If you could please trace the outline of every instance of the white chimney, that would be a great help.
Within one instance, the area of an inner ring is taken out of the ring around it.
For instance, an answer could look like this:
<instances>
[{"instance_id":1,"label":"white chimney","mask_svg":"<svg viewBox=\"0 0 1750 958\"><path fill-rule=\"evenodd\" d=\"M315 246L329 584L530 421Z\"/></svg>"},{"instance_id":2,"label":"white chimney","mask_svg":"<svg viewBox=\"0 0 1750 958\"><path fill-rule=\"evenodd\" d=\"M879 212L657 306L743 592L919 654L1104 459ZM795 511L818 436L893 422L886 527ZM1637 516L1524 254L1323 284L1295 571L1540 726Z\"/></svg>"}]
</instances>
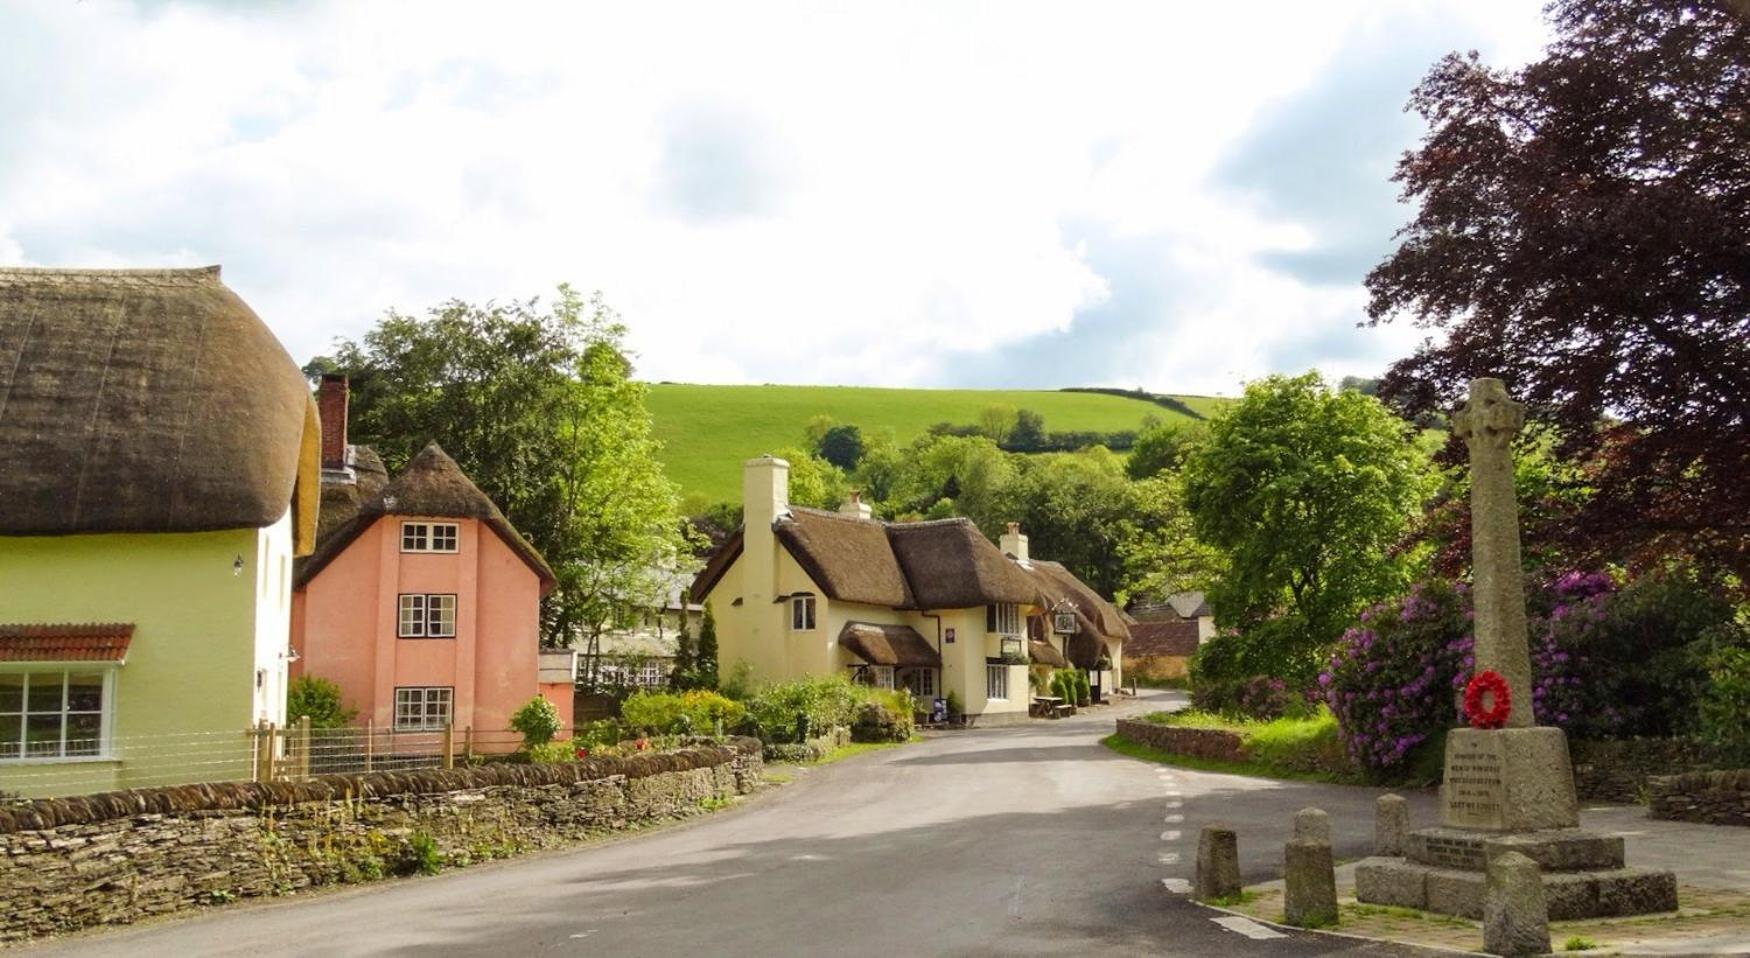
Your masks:
<instances>
[{"instance_id":1,"label":"white chimney","mask_svg":"<svg viewBox=\"0 0 1750 958\"><path fill-rule=\"evenodd\" d=\"M788 499L788 480L789 464L785 460L767 455L748 460L744 464L744 522L747 529L760 528L768 530L776 519L790 515Z\"/></svg>"},{"instance_id":2,"label":"white chimney","mask_svg":"<svg viewBox=\"0 0 1750 958\"><path fill-rule=\"evenodd\" d=\"M848 500L842 504L838 511L842 515L858 519L868 520L872 518L872 508L861 500L861 491L855 489L850 492Z\"/></svg>"},{"instance_id":3,"label":"white chimney","mask_svg":"<svg viewBox=\"0 0 1750 958\"><path fill-rule=\"evenodd\" d=\"M999 545L1002 552L1018 561L1022 566L1030 566L1030 559L1028 549L1028 537L1020 532L1020 524L1015 522L1008 522L1007 531L1000 537Z\"/></svg>"}]
</instances>

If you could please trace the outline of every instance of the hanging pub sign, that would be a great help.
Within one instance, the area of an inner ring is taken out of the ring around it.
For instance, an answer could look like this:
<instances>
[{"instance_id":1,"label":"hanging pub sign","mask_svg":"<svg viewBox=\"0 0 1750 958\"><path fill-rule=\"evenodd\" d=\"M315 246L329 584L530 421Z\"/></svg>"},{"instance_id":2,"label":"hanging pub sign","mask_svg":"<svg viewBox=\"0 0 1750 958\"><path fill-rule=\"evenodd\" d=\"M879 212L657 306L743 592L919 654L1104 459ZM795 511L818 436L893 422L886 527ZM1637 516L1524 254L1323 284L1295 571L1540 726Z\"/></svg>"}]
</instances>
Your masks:
<instances>
[{"instance_id":1,"label":"hanging pub sign","mask_svg":"<svg viewBox=\"0 0 1750 958\"><path fill-rule=\"evenodd\" d=\"M1056 611L1053 616L1053 631L1058 634L1073 634L1078 631L1074 611L1068 609Z\"/></svg>"}]
</instances>

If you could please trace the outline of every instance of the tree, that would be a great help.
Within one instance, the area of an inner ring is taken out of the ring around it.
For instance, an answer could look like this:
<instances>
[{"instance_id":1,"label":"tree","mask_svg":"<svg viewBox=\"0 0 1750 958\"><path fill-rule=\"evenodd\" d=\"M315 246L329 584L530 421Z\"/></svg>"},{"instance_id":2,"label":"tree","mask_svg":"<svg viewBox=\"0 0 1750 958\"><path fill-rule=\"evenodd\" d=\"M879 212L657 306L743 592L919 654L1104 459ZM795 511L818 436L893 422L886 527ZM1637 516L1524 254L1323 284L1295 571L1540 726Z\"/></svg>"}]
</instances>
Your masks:
<instances>
[{"instance_id":1,"label":"tree","mask_svg":"<svg viewBox=\"0 0 1750 958\"><path fill-rule=\"evenodd\" d=\"M824 509L835 509L848 498L849 485L847 477L839 468L819 457L796 448L778 450L775 455L789 463L789 500L796 505Z\"/></svg>"},{"instance_id":2,"label":"tree","mask_svg":"<svg viewBox=\"0 0 1750 958\"><path fill-rule=\"evenodd\" d=\"M1000 446L1008 440L1018 423L1018 412L1015 407L1004 404L994 404L984 408L979 415L979 424L981 432Z\"/></svg>"},{"instance_id":3,"label":"tree","mask_svg":"<svg viewBox=\"0 0 1750 958\"><path fill-rule=\"evenodd\" d=\"M698 687L698 665L697 656L688 618L683 610L680 627L676 636L676 648L670 678L670 686L678 691Z\"/></svg>"},{"instance_id":4,"label":"tree","mask_svg":"<svg viewBox=\"0 0 1750 958\"><path fill-rule=\"evenodd\" d=\"M1376 400L1353 391L1332 391L1316 372L1296 377L1273 376L1247 385L1243 398L1211 422L1209 439L1189 457L1184 471L1185 499L1198 539L1222 551L1225 569L1208 594L1219 625L1240 630L1250 653L1245 659L1272 674L1305 679L1315 672L1321 654L1366 604L1393 595L1408 582L1413 567L1404 555L1391 552L1420 510L1431 484L1426 459L1414 443L1412 430Z\"/></svg>"},{"instance_id":5,"label":"tree","mask_svg":"<svg viewBox=\"0 0 1750 958\"><path fill-rule=\"evenodd\" d=\"M1446 331L1388 370L1379 393L1406 415L1452 407L1472 376L1498 376L1554 431L1558 457L1586 465L1592 493L1558 533L1577 558L1651 565L1672 554L1691 554L1749 577L1750 573L1750 389L1750 20L1715 0L1557 0L1548 8L1555 38L1542 59L1518 70L1491 70L1475 56L1450 55L1434 66L1409 103L1430 125L1424 141L1400 161L1395 178L1418 208L1395 252L1367 276L1373 322L1406 319Z\"/></svg>"},{"instance_id":6,"label":"tree","mask_svg":"<svg viewBox=\"0 0 1750 958\"><path fill-rule=\"evenodd\" d=\"M332 681L316 676L304 675L292 681L287 688L287 717L289 722L294 722L303 717L310 717L312 728L321 729L342 728L350 725L357 715L357 709L345 707L340 687Z\"/></svg>"},{"instance_id":7,"label":"tree","mask_svg":"<svg viewBox=\"0 0 1750 958\"><path fill-rule=\"evenodd\" d=\"M810 448L817 448L828 431L834 427L836 421L832 416L825 414L817 414L809 418L804 428L804 436Z\"/></svg>"},{"instance_id":8,"label":"tree","mask_svg":"<svg viewBox=\"0 0 1750 958\"><path fill-rule=\"evenodd\" d=\"M1119 544L1137 528L1139 503L1124 470L1123 458L1098 445L1085 451L1013 457L1014 480L1006 484L990 526L980 523L988 533L1000 528L1003 521L1018 521L1029 536L1031 554L1058 561L1100 594L1112 596L1123 586L1125 566Z\"/></svg>"},{"instance_id":9,"label":"tree","mask_svg":"<svg viewBox=\"0 0 1750 958\"><path fill-rule=\"evenodd\" d=\"M687 554L676 489L664 476L645 403L645 387L630 379L631 366L623 351L624 328L598 295L587 302L563 285L554 299L475 305L453 300L417 317L391 312L360 340L338 342L335 363L352 380L351 431L356 441L374 446L395 471L428 442L438 442L544 557L555 572L558 585L542 605L542 639L548 644L594 643L601 630L631 609L650 608L664 589L661 570L678 568Z\"/></svg>"},{"instance_id":10,"label":"tree","mask_svg":"<svg viewBox=\"0 0 1750 958\"><path fill-rule=\"evenodd\" d=\"M718 642L714 617L709 602L704 607L698 644L695 674L698 678L697 687L709 689L717 689L720 676Z\"/></svg>"},{"instance_id":11,"label":"tree","mask_svg":"<svg viewBox=\"0 0 1750 958\"><path fill-rule=\"evenodd\" d=\"M1127 473L1134 479L1145 479L1167 470L1178 471L1191 449L1206 436L1208 430L1200 424L1174 423L1162 423L1158 422L1147 427L1136 439L1126 465Z\"/></svg>"},{"instance_id":12,"label":"tree","mask_svg":"<svg viewBox=\"0 0 1750 958\"><path fill-rule=\"evenodd\" d=\"M1007 447L1016 451L1035 451L1043 448L1047 438L1043 415L1030 409L1019 409L1016 415L1016 421L1008 436Z\"/></svg>"},{"instance_id":13,"label":"tree","mask_svg":"<svg viewBox=\"0 0 1750 958\"><path fill-rule=\"evenodd\" d=\"M1168 472L1132 483L1135 506L1131 518L1122 525L1116 549L1122 564L1122 580L1116 596L1121 605L1132 598L1147 596L1162 597L1180 592L1209 590L1222 574L1222 554L1197 539L1192 516L1185 504L1182 478Z\"/></svg>"},{"instance_id":14,"label":"tree","mask_svg":"<svg viewBox=\"0 0 1750 958\"><path fill-rule=\"evenodd\" d=\"M822 435L815 448L820 458L847 472L856 469L864 454L864 443L860 429L856 425L845 424L831 427Z\"/></svg>"}]
</instances>

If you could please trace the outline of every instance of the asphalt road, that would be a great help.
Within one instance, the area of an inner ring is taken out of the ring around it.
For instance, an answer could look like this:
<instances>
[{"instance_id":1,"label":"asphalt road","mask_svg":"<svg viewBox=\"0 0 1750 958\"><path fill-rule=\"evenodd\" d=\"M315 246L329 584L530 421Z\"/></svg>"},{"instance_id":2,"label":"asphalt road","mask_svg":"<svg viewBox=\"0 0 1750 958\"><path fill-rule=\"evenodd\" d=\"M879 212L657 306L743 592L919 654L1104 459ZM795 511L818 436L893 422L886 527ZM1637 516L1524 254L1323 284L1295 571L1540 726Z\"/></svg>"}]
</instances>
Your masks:
<instances>
[{"instance_id":1,"label":"asphalt road","mask_svg":"<svg viewBox=\"0 0 1750 958\"><path fill-rule=\"evenodd\" d=\"M1198 828L1213 820L1237 826L1247 880L1278 877L1291 813L1310 804L1331 811L1338 858L1362 856L1371 837L1373 791L1171 770L1118 756L1097 744L1118 714L1164 705L1170 692L1061 721L935 735L925 742L797 772L792 783L686 825L593 846L368 887L214 910L199 916L80 936L23 949L28 955L613 955L617 956L866 955L1057 955L1090 951L1127 955L1401 955L1415 952L1299 932L1264 939L1215 923L1223 914L1196 905L1174 888L1192 875Z\"/></svg>"}]
</instances>

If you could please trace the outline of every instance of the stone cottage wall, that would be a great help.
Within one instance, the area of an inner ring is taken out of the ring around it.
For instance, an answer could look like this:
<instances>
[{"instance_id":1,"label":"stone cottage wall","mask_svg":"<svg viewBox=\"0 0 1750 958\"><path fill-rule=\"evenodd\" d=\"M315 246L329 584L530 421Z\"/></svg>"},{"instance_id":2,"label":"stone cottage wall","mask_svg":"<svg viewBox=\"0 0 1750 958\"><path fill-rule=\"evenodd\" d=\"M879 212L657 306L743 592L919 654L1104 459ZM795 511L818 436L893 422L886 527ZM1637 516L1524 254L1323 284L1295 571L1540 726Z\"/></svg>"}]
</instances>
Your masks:
<instances>
[{"instance_id":1,"label":"stone cottage wall","mask_svg":"<svg viewBox=\"0 0 1750 958\"><path fill-rule=\"evenodd\" d=\"M1245 761L1248 757L1242 737L1238 734L1227 730L1190 728L1164 725L1149 722L1120 719L1116 723L1117 735L1128 740L1176 754L1235 762Z\"/></svg>"},{"instance_id":2,"label":"stone cottage wall","mask_svg":"<svg viewBox=\"0 0 1750 958\"><path fill-rule=\"evenodd\" d=\"M1750 826L1750 770L1726 770L1693 773L1652 779L1649 783L1650 799L1650 818L1722 825Z\"/></svg>"},{"instance_id":3,"label":"stone cottage wall","mask_svg":"<svg viewBox=\"0 0 1750 958\"><path fill-rule=\"evenodd\" d=\"M762 774L760 743L738 738L726 746L693 747L676 752L548 765L490 765L457 769L324 777L297 783L229 783L135 790L68 799L44 799L0 808L0 941L28 938L253 897L285 894L316 886L367 881L433 866L456 867L531 850L565 845L594 835L697 812L707 804L754 790Z\"/></svg>"}]
</instances>

